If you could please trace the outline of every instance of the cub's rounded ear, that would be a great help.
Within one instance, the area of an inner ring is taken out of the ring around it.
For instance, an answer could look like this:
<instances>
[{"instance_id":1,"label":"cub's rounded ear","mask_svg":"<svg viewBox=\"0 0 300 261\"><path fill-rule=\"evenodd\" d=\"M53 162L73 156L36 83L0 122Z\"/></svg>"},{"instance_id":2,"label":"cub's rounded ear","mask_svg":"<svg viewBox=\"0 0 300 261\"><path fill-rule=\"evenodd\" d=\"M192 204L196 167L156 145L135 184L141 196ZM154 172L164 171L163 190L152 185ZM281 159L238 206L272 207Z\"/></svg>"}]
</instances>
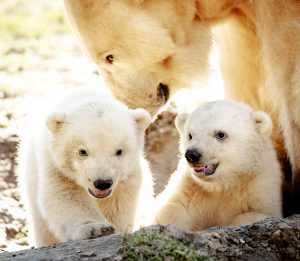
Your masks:
<instances>
[{"instance_id":1,"label":"cub's rounded ear","mask_svg":"<svg viewBox=\"0 0 300 261\"><path fill-rule=\"evenodd\" d=\"M63 124L64 124L66 119L66 115L61 113L54 113L50 115L49 115L46 120L46 125L49 130L53 133L57 133L61 128Z\"/></svg>"},{"instance_id":2,"label":"cub's rounded ear","mask_svg":"<svg viewBox=\"0 0 300 261\"><path fill-rule=\"evenodd\" d=\"M261 134L268 135L270 135L272 131L273 126L272 121L269 115L266 113L262 111L258 111L253 113L252 118L256 127L257 132Z\"/></svg>"},{"instance_id":3,"label":"cub's rounded ear","mask_svg":"<svg viewBox=\"0 0 300 261\"><path fill-rule=\"evenodd\" d=\"M140 108L138 109L131 110L137 127L139 131L143 131L150 125L151 121L151 117L149 113L145 110Z\"/></svg>"},{"instance_id":4,"label":"cub's rounded ear","mask_svg":"<svg viewBox=\"0 0 300 261\"><path fill-rule=\"evenodd\" d=\"M183 128L184 125L187 119L189 114L187 113L183 113L178 115L177 116L175 119L175 125L178 131L181 132L182 132Z\"/></svg>"}]
</instances>

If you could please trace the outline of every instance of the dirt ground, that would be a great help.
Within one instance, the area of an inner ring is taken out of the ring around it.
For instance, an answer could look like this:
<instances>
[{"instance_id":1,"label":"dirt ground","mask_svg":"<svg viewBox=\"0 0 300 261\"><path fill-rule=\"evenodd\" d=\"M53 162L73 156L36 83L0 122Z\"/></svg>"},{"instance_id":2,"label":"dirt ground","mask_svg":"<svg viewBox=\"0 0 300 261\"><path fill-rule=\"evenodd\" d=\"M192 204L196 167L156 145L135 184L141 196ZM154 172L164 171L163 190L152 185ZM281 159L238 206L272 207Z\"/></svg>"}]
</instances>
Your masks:
<instances>
[{"instance_id":1,"label":"dirt ground","mask_svg":"<svg viewBox=\"0 0 300 261\"><path fill-rule=\"evenodd\" d=\"M66 90L87 86L95 86L104 87L103 81L96 68L82 53L75 38L66 23L63 12L63 6L61 1L16 0L5 0L0 2L0 251L11 251L28 248L26 222L25 213L21 202L17 183L15 159L17 146L28 113L33 111L37 104L47 97L56 97L60 95ZM176 113L176 107L172 106L167 110L159 115L156 120L149 128L146 133L145 147L146 155L149 160L156 182L155 188L156 192L161 191L166 183L169 176L177 166L178 156L178 133L174 126L174 120ZM222 97L221 89L218 76L210 83L206 82L202 87L200 96L197 88L189 92L182 92L179 99L174 99L178 110L191 110L201 101ZM200 101L194 97L202 97Z\"/></svg>"}]
</instances>

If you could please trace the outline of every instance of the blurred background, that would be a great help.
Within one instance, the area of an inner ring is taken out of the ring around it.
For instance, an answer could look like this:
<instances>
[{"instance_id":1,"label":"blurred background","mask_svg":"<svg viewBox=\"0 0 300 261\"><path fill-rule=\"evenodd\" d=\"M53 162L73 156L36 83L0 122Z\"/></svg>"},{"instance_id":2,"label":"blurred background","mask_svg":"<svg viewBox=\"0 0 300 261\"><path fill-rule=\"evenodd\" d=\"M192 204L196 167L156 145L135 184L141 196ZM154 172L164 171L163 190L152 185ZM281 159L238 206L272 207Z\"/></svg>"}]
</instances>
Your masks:
<instances>
[{"instance_id":1,"label":"blurred background","mask_svg":"<svg viewBox=\"0 0 300 261\"><path fill-rule=\"evenodd\" d=\"M95 86L104 87L103 81L96 68L82 53L65 19L62 1L12 0L0 0L0 251L13 251L28 248L26 221L25 214L18 190L16 172L16 153L19 140L19 136L26 121L26 116L29 112L34 113L37 104L43 104L43 98L58 97L67 90L87 86ZM146 155L149 160L156 179L155 189L157 193L162 190L170 175L177 166L178 156L178 135L173 122L177 111L190 111L201 103L205 101L223 98L222 87L219 70L217 66L217 53L212 52L212 76L200 84L196 84L194 88L182 91L176 95L168 108L161 114L156 119L147 130L145 147Z\"/></svg>"}]
</instances>

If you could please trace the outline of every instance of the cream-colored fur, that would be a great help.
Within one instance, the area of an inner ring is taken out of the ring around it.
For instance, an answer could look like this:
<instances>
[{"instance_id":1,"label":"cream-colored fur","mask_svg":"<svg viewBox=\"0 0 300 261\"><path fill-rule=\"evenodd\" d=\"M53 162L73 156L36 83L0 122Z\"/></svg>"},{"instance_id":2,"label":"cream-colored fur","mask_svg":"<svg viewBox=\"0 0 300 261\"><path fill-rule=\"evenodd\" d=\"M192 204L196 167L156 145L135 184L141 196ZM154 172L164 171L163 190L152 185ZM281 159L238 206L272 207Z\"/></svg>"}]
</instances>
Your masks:
<instances>
[{"instance_id":1,"label":"cream-colored fur","mask_svg":"<svg viewBox=\"0 0 300 261\"><path fill-rule=\"evenodd\" d=\"M96 91L84 90L66 96L51 109L49 113L43 113L40 121L31 122L28 131L24 135L21 143L19 155L19 168L21 193L24 197L29 218L29 229L35 246L43 246L73 240L93 238L112 233L115 231L130 232L142 225L144 218L152 203L153 195L152 179L147 162L143 159L144 131L149 124L151 119L150 115L142 109L131 110L124 105ZM95 184L97 180L110 180L114 183L110 188L97 189ZM82 152L83 148L87 153Z\"/></svg>"},{"instance_id":2,"label":"cream-colored fur","mask_svg":"<svg viewBox=\"0 0 300 261\"><path fill-rule=\"evenodd\" d=\"M196 231L205 229L214 226L227 226L232 225L236 226L250 224L270 216L282 217L281 184L281 170L270 137L272 122L266 113L259 111L254 111L246 105L227 101L216 101L203 105L190 114L182 114L176 117L176 126L180 132L181 152L184 156L189 150L198 151L201 155L198 160L189 163L183 156L180 162L178 170L173 174L167 187L157 198L157 209L153 223L166 224L172 223L184 229ZM226 135L224 139L217 138L219 131ZM213 172L206 172L213 168Z\"/></svg>"},{"instance_id":3,"label":"cream-colored fur","mask_svg":"<svg viewBox=\"0 0 300 261\"><path fill-rule=\"evenodd\" d=\"M133 108L142 107L155 114L158 110L177 89L189 86L200 76L207 71L208 55L211 45L210 27L217 24L219 28L216 38L220 54L220 61L227 97L248 104L256 109L267 111L271 116L274 124L273 140L282 164L288 169L286 149L292 165L293 196L295 204L286 214L299 212L300 186L300 97L299 90L300 80L300 28L299 24L300 10L300 1L292 0L191 0L186 1L174 0L110 0L103 1L91 0L87 1L65 0L66 11L72 26L79 37L84 50L101 69L115 96ZM113 62L109 62L105 59L109 54L113 55Z\"/></svg>"}]
</instances>

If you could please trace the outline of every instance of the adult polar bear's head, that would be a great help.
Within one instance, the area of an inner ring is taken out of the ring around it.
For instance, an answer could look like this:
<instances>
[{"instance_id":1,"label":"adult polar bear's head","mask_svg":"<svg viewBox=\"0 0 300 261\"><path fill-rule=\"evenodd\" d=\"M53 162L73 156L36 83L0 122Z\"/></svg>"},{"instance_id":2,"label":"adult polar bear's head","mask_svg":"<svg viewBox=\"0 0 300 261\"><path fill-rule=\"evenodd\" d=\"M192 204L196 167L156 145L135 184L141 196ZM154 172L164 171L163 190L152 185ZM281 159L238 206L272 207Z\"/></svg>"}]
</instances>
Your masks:
<instances>
[{"instance_id":1,"label":"adult polar bear's head","mask_svg":"<svg viewBox=\"0 0 300 261\"><path fill-rule=\"evenodd\" d=\"M49 131L51 155L57 168L66 176L74 181L84 189L92 196L98 198L103 198L112 194L119 181L124 180L133 173L137 173L140 160L143 154L144 136L144 132L150 123L151 119L149 113L142 109L128 109L125 105L115 102L105 102L101 101L76 105L66 112L53 112L47 117L46 124Z\"/></svg>"},{"instance_id":2,"label":"adult polar bear's head","mask_svg":"<svg viewBox=\"0 0 300 261\"><path fill-rule=\"evenodd\" d=\"M270 164L275 156L270 137L272 129L272 123L270 118L267 113L260 111L254 111L248 106L240 103L225 101L216 101L204 104L190 114L185 113L177 116L175 123L177 128L180 133L181 151L185 157L188 164L192 169L192 177L204 187L210 190L224 188L239 184L246 178L247 179L259 174L264 167L264 164Z\"/></svg>"},{"instance_id":3,"label":"adult polar bear's head","mask_svg":"<svg viewBox=\"0 0 300 261\"><path fill-rule=\"evenodd\" d=\"M210 31L195 18L196 6L194 1L154 0L150 1L126 0L89 0L85 1L71 0L65 0L66 11L72 27L78 35L83 49L99 67L114 95L131 108L143 107L153 115L167 102L170 96L179 88L188 86L198 77L207 71L209 50L211 43Z\"/></svg>"}]
</instances>

